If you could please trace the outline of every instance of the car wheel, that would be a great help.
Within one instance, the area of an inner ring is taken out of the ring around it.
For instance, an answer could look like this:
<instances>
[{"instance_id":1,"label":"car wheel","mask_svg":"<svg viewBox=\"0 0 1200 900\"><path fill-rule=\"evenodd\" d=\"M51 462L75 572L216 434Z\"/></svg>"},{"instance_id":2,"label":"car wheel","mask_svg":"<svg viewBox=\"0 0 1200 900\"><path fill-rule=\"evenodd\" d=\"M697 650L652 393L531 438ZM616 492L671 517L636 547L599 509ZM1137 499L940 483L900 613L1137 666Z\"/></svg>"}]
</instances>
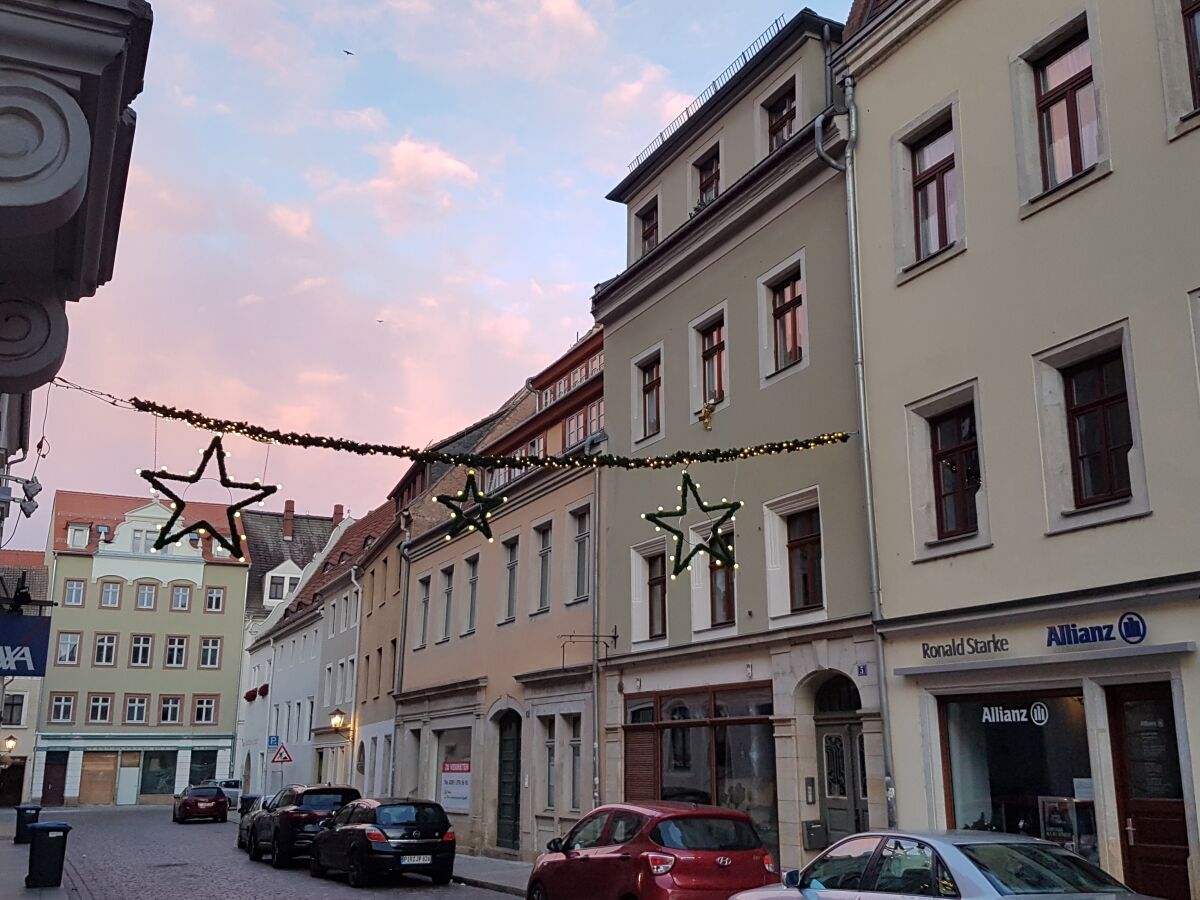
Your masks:
<instances>
[{"instance_id":1,"label":"car wheel","mask_svg":"<svg viewBox=\"0 0 1200 900\"><path fill-rule=\"evenodd\" d=\"M528 900L548 900L548 896L542 884L540 883L536 883L530 887L528 893Z\"/></svg>"},{"instance_id":2,"label":"car wheel","mask_svg":"<svg viewBox=\"0 0 1200 900\"><path fill-rule=\"evenodd\" d=\"M225 823L229 820L227 814L219 817L217 821L221 823Z\"/></svg>"},{"instance_id":3,"label":"car wheel","mask_svg":"<svg viewBox=\"0 0 1200 900\"><path fill-rule=\"evenodd\" d=\"M347 871L348 881L349 885L356 888L362 888L369 887L371 880L365 864L359 851L352 851L349 858Z\"/></svg>"},{"instance_id":4,"label":"car wheel","mask_svg":"<svg viewBox=\"0 0 1200 900\"><path fill-rule=\"evenodd\" d=\"M172 822L178 824L180 820L179 819L177 814L174 808L172 810Z\"/></svg>"},{"instance_id":5,"label":"car wheel","mask_svg":"<svg viewBox=\"0 0 1200 900\"><path fill-rule=\"evenodd\" d=\"M257 831L252 829L248 843L248 854L251 861L261 861L263 858L263 853Z\"/></svg>"},{"instance_id":6,"label":"car wheel","mask_svg":"<svg viewBox=\"0 0 1200 900\"><path fill-rule=\"evenodd\" d=\"M451 882L453 874L453 867L452 864L448 866L441 866L435 869L431 877L434 884L439 885L446 885Z\"/></svg>"},{"instance_id":7,"label":"car wheel","mask_svg":"<svg viewBox=\"0 0 1200 900\"><path fill-rule=\"evenodd\" d=\"M311 876L315 878L322 878L326 876L327 872L327 868L320 863L315 847L310 855L309 864L309 871Z\"/></svg>"},{"instance_id":8,"label":"car wheel","mask_svg":"<svg viewBox=\"0 0 1200 900\"><path fill-rule=\"evenodd\" d=\"M288 867L291 862L291 856L289 852L285 851L280 843L278 833L275 833L272 840L272 867L279 869Z\"/></svg>"},{"instance_id":9,"label":"car wheel","mask_svg":"<svg viewBox=\"0 0 1200 900\"><path fill-rule=\"evenodd\" d=\"M239 828L236 839L236 845L237 849L246 849L245 841L242 836L241 829Z\"/></svg>"}]
</instances>

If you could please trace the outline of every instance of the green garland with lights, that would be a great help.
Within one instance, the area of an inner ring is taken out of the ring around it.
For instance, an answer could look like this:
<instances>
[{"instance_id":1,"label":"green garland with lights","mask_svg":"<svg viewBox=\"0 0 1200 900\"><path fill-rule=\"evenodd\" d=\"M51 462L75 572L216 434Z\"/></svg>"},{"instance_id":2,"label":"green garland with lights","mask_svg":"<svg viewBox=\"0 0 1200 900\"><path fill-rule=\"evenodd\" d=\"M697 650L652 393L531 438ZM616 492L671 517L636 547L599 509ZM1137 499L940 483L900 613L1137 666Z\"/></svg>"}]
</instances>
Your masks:
<instances>
[{"instance_id":1,"label":"green garland with lights","mask_svg":"<svg viewBox=\"0 0 1200 900\"><path fill-rule=\"evenodd\" d=\"M462 533L479 531L490 543L494 540L489 522L495 510L507 502L507 497L491 497L478 489L475 477L476 471L469 468L464 488L451 495L447 494L435 496L436 502L445 506L450 510L451 524L445 540L450 541ZM468 508L468 504L474 504L474 508Z\"/></svg>"}]
</instances>

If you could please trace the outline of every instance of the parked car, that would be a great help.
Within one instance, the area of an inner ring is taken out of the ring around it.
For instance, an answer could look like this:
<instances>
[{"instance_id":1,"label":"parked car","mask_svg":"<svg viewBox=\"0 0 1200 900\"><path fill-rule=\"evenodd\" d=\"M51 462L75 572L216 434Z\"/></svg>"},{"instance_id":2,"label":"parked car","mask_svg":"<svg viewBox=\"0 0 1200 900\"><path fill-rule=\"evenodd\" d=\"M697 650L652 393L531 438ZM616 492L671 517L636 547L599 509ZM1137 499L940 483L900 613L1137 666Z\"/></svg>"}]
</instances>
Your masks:
<instances>
[{"instance_id":1,"label":"parked car","mask_svg":"<svg viewBox=\"0 0 1200 900\"><path fill-rule=\"evenodd\" d=\"M204 786L189 786L182 793L174 795L172 822L182 823L192 819L206 819L222 822L227 821L229 805L228 800L220 787Z\"/></svg>"},{"instance_id":2,"label":"parked car","mask_svg":"<svg viewBox=\"0 0 1200 900\"><path fill-rule=\"evenodd\" d=\"M262 811L264 803L270 801L270 797L257 796L252 798L250 804L245 810L240 812L237 835L237 849L248 849L249 843L250 828L257 814Z\"/></svg>"},{"instance_id":3,"label":"parked car","mask_svg":"<svg viewBox=\"0 0 1200 900\"><path fill-rule=\"evenodd\" d=\"M213 786L221 788L229 802L229 807L232 811L238 808L241 794L241 779L208 779L201 782L201 786Z\"/></svg>"},{"instance_id":4,"label":"parked car","mask_svg":"<svg viewBox=\"0 0 1200 900\"><path fill-rule=\"evenodd\" d=\"M323 877L331 870L346 871L351 886L364 887L386 874L426 874L438 885L448 884L452 878L456 847L455 834L442 807L435 802L397 799L360 799L345 806L333 816L323 820L310 849L310 873L315 877Z\"/></svg>"},{"instance_id":5,"label":"parked car","mask_svg":"<svg viewBox=\"0 0 1200 900\"><path fill-rule=\"evenodd\" d=\"M835 844L801 870L788 871L781 885L738 893L733 900L783 900L784 895L798 896L799 892L809 900L831 900L847 896L847 892L877 898L952 897L964 900L991 900L1012 895L1038 895L1039 900L1060 896L1086 894L1122 895L1122 900L1139 900L1143 898L1087 860L1057 844L1026 836L995 832L963 831L943 833L894 833L853 835Z\"/></svg>"},{"instance_id":6,"label":"parked car","mask_svg":"<svg viewBox=\"0 0 1200 900\"><path fill-rule=\"evenodd\" d=\"M314 836L320 829L320 822L350 802L360 798L359 790L345 785L291 785L284 788L271 799L254 818L249 829L248 852L252 860L261 860L265 853L270 853L273 867L286 868L296 856L307 854Z\"/></svg>"},{"instance_id":7,"label":"parked car","mask_svg":"<svg viewBox=\"0 0 1200 900\"><path fill-rule=\"evenodd\" d=\"M775 863L746 813L722 808L664 801L603 805L579 821L564 838L552 840L534 865L527 888L528 900L622 900L633 895L643 900L706 900L729 897L734 892L779 882Z\"/></svg>"}]
</instances>

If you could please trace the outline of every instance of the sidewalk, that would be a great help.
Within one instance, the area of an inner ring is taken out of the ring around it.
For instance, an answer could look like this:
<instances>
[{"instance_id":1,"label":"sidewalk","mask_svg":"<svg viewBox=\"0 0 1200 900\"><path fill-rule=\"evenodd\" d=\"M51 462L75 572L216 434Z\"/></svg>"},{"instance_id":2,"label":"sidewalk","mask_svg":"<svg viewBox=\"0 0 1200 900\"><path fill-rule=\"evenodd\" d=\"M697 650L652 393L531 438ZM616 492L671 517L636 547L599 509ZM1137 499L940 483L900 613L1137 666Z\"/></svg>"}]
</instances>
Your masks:
<instances>
[{"instance_id":1,"label":"sidewalk","mask_svg":"<svg viewBox=\"0 0 1200 900\"><path fill-rule=\"evenodd\" d=\"M66 900L70 896L65 886L56 888L30 889L25 888L25 877L28 871L29 844L13 844L11 829L0 828L0 900ZM64 886L67 881L64 874Z\"/></svg>"},{"instance_id":2,"label":"sidewalk","mask_svg":"<svg viewBox=\"0 0 1200 900\"><path fill-rule=\"evenodd\" d=\"M455 860L454 881L481 888L524 897L532 865L524 862L496 859L458 854ZM0 900L7 900L6 896L0 892Z\"/></svg>"}]
</instances>

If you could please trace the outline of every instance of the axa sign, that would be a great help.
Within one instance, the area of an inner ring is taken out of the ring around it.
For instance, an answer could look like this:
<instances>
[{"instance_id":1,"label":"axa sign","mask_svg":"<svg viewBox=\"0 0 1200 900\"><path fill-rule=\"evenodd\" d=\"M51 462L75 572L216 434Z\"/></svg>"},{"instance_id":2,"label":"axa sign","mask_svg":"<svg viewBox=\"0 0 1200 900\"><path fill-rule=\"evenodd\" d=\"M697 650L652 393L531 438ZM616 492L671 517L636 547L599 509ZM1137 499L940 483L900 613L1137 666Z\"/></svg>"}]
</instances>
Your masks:
<instances>
[{"instance_id":1,"label":"axa sign","mask_svg":"<svg viewBox=\"0 0 1200 900\"><path fill-rule=\"evenodd\" d=\"M1146 621L1140 614L1133 612L1124 612L1116 622L1088 625L1069 623L1047 626L1046 647L1070 647L1120 642L1134 645L1142 643L1148 635L1148 627Z\"/></svg>"},{"instance_id":2,"label":"axa sign","mask_svg":"<svg viewBox=\"0 0 1200 900\"><path fill-rule=\"evenodd\" d=\"M0 614L0 676L40 677L45 675L50 634L50 617L30 616L15 614Z\"/></svg>"}]
</instances>

